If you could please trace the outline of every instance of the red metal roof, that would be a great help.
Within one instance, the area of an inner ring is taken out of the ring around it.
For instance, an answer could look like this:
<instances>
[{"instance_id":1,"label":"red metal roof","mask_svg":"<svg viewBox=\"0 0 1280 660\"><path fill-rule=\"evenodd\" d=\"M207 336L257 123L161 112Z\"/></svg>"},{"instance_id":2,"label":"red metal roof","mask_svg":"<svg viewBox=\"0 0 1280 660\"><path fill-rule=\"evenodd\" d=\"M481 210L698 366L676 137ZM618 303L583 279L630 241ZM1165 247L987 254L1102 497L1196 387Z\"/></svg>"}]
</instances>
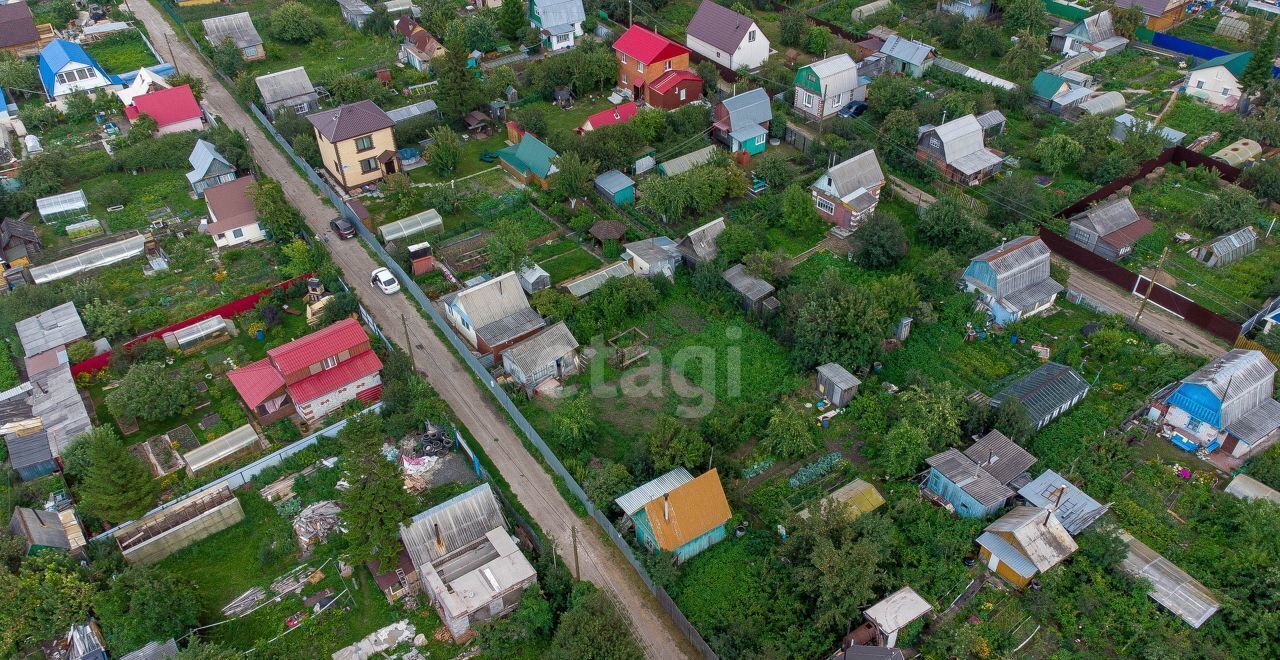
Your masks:
<instances>
[{"instance_id":1,"label":"red metal roof","mask_svg":"<svg viewBox=\"0 0 1280 660\"><path fill-rule=\"evenodd\" d=\"M599 128L608 125L629 122L634 116L638 110L636 103L629 101L613 108L602 111L589 116L586 121L592 128Z\"/></svg>"},{"instance_id":2,"label":"red metal roof","mask_svg":"<svg viewBox=\"0 0 1280 660\"><path fill-rule=\"evenodd\" d=\"M250 364L227 373L228 377L237 391L251 408L255 408L285 385L284 379L267 358Z\"/></svg>"},{"instance_id":3,"label":"red metal roof","mask_svg":"<svg viewBox=\"0 0 1280 660\"><path fill-rule=\"evenodd\" d=\"M302 404L380 371L382 364L376 354L371 349L338 363L335 367L321 371L286 387L294 404Z\"/></svg>"},{"instance_id":4,"label":"red metal roof","mask_svg":"<svg viewBox=\"0 0 1280 660\"><path fill-rule=\"evenodd\" d=\"M152 117L161 128L166 126L202 116L202 110L189 85L182 85L166 89L162 89L135 97L131 106L125 108L126 116L132 120L137 119L142 113Z\"/></svg>"},{"instance_id":5,"label":"red metal roof","mask_svg":"<svg viewBox=\"0 0 1280 660\"><path fill-rule=\"evenodd\" d=\"M1131 247L1141 238L1152 231L1154 227L1153 222L1145 217L1139 216L1138 220L1120 229L1101 237L1101 240L1119 250Z\"/></svg>"},{"instance_id":6,"label":"red metal roof","mask_svg":"<svg viewBox=\"0 0 1280 660\"><path fill-rule=\"evenodd\" d=\"M368 337L360 323L353 319L348 318L320 330L268 351L268 357L282 374L288 374L310 366L368 341Z\"/></svg>"},{"instance_id":7,"label":"red metal roof","mask_svg":"<svg viewBox=\"0 0 1280 660\"><path fill-rule=\"evenodd\" d=\"M690 53L689 49L656 33L636 25L632 25L629 29L614 42L614 49L636 60L648 65Z\"/></svg>"},{"instance_id":8,"label":"red metal roof","mask_svg":"<svg viewBox=\"0 0 1280 660\"><path fill-rule=\"evenodd\" d=\"M704 81L696 74L690 71L684 70L673 70L667 72L650 84L650 89L661 94L666 94L676 87L679 83L689 81L696 81L700 84Z\"/></svg>"}]
</instances>

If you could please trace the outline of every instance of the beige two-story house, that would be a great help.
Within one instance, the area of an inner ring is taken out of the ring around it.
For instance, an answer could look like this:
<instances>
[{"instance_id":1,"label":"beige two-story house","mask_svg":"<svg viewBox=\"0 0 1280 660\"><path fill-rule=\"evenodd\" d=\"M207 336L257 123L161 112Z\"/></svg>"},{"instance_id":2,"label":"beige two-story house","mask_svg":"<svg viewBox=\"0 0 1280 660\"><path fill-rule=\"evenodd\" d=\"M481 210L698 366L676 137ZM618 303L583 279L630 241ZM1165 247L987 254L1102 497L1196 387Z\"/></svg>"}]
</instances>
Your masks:
<instances>
[{"instance_id":1,"label":"beige two-story house","mask_svg":"<svg viewBox=\"0 0 1280 660\"><path fill-rule=\"evenodd\" d=\"M325 170L344 188L351 190L375 183L401 170L392 129L395 122L372 101L364 100L323 112L308 115L307 120L313 125L317 142Z\"/></svg>"}]
</instances>

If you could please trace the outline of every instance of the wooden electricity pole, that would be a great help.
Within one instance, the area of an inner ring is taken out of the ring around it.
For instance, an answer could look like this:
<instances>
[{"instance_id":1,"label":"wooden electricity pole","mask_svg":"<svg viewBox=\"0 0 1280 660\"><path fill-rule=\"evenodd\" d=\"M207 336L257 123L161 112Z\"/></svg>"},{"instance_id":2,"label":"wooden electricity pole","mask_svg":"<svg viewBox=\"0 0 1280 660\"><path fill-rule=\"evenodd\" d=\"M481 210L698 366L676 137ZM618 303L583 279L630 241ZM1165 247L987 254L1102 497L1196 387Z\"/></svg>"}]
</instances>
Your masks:
<instances>
[{"instance_id":1,"label":"wooden electricity pole","mask_svg":"<svg viewBox=\"0 0 1280 660\"><path fill-rule=\"evenodd\" d=\"M577 530L575 525L571 529L574 560L574 569L575 579L581 580L580 571L577 537Z\"/></svg>"},{"instance_id":2,"label":"wooden electricity pole","mask_svg":"<svg viewBox=\"0 0 1280 660\"><path fill-rule=\"evenodd\" d=\"M1155 283L1155 279L1161 272L1167 256L1169 249L1167 245L1163 250L1157 263L1155 271L1150 278L1143 297L1133 321L1136 325L1144 311L1152 293Z\"/></svg>"},{"instance_id":3,"label":"wooden electricity pole","mask_svg":"<svg viewBox=\"0 0 1280 660\"><path fill-rule=\"evenodd\" d=\"M413 342L408 330L406 317L403 313L401 314L403 327L405 338L405 342L411 361L411 365L416 372L417 369L416 364L416 360L413 347Z\"/></svg>"}]
</instances>

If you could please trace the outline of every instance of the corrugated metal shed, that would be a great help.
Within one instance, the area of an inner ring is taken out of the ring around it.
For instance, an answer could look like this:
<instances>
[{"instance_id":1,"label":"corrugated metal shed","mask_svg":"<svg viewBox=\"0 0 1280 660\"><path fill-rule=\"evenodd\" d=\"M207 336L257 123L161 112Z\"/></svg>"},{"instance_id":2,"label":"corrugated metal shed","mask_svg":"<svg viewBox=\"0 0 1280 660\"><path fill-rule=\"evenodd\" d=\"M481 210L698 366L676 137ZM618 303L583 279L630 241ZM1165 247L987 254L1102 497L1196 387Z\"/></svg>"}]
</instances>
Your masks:
<instances>
[{"instance_id":1,"label":"corrugated metal shed","mask_svg":"<svg viewBox=\"0 0 1280 660\"><path fill-rule=\"evenodd\" d=\"M910 587L906 586L895 592L868 608L864 613L865 617L885 634L900 630L921 617L932 611L932 606Z\"/></svg>"},{"instance_id":2,"label":"corrugated metal shed","mask_svg":"<svg viewBox=\"0 0 1280 660\"><path fill-rule=\"evenodd\" d=\"M1129 552L1121 564L1121 568L1132 575L1147 579L1152 586L1149 596L1181 618L1194 628L1198 628L1218 610L1219 603L1207 588L1181 569L1124 530L1120 530L1119 537L1128 544Z\"/></svg>"},{"instance_id":3,"label":"corrugated metal shed","mask_svg":"<svg viewBox=\"0 0 1280 660\"><path fill-rule=\"evenodd\" d=\"M985 532L977 538L977 543L1022 577L1029 579L1036 574L1037 568L1028 557L1001 537L991 532Z\"/></svg>"},{"instance_id":4,"label":"corrugated metal shed","mask_svg":"<svg viewBox=\"0 0 1280 660\"><path fill-rule=\"evenodd\" d=\"M992 407L998 406L1010 397L1017 398L1026 409L1032 423L1038 428L1056 417L1064 406L1070 406L1089 391L1089 384L1068 366L1054 362L1047 362L1038 368L1002 390L991 399Z\"/></svg>"},{"instance_id":5,"label":"corrugated metal shed","mask_svg":"<svg viewBox=\"0 0 1280 660\"><path fill-rule=\"evenodd\" d=\"M817 373L821 376L826 378L836 386L842 389L857 388L862 383L859 379L842 366L833 362L822 365L817 368Z\"/></svg>"},{"instance_id":6,"label":"corrugated metal shed","mask_svg":"<svg viewBox=\"0 0 1280 660\"><path fill-rule=\"evenodd\" d=\"M508 272L496 278L458 292L452 300L452 304L462 307L468 316L473 327L479 329L508 317L518 314L531 308L514 272Z\"/></svg>"},{"instance_id":7,"label":"corrugated metal shed","mask_svg":"<svg viewBox=\"0 0 1280 660\"><path fill-rule=\"evenodd\" d=\"M36 470L35 475L44 470L52 471L57 468L51 464L53 457L47 434L44 430L26 434L5 433L5 441L11 467L15 470L21 472L27 469L47 463L42 470Z\"/></svg>"},{"instance_id":8,"label":"corrugated metal shed","mask_svg":"<svg viewBox=\"0 0 1280 660\"><path fill-rule=\"evenodd\" d=\"M716 145L710 145L664 162L658 166L665 175L672 176L677 175L688 171L711 160L717 150Z\"/></svg>"},{"instance_id":9,"label":"corrugated metal shed","mask_svg":"<svg viewBox=\"0 0 1280 660\"><path fill-rule=\"evenodd\" d=\"M716 240L725 228L725 219L721 217L691 231L679 242L678 249L688 258L696 262L702 263L714 260L718 254L718 248Z\"/></svg>"},{"instance_id":10,"label":"corrugated metal shed","mask_svg":"<svg viewBox=\"0 0 1280 660\"><path fill-rule=\"evenodd\" d=\"M1266 500L1280 506L1280 492L1245 474L1237 474L1225 488L1225 492L1238 498L1250 500Z\"/></svg>"},{"instance_id":11,"label":"corrugated metal shed","mask_svg":"<svg viewBox=\"0 0 1280 660\"><path fill-rule=\"evenodd\" d=\"M678 467L638 487L619 497L615 501L627 516L633 515L648 503L675 489L680 486L693 480L693 476L683 467Z\"/></svg>"},{"instance_id":12,"label":"corrugated metal shed","mask_svg":"<svg viewBox=\"0 0 1280 660\"><path fill-rule=\"evenodd\" d=\"M957 486L984 506L990 506L1004 501L1013 495L1013 491L1004 484L984 470L961 452L952 447L926 459L927 464L938 471L945 478Z\"/></svg>"},{"instance_id":13,"label":"corrugated metal shed","mask_svg":"<svg viewBox=\"0 0 1280 660\"><path fill-rule=\"evenodd\" d=\"M580 345L564 322L559 322L534 336L515 345L503 353L504 361L510 361L526 375L531 375L543 370L546 366L575 351Z\"/></svg>"},{"instance_id":14,"label":"corrugated metal shed","mask_svg":"<svg viewBox=\"0 0 1280 660\"><path fill-rule=\"evenodd\" d=\"M992 430L964 451L964 455L1000 482L1007 485L1033 465L1037 459L998 430Z\"/></svg>"},{"instance_id":15,"label":"corrugated metal shed","mask_svg":"<svg viewBox=\"0 0 1280 660\"><path fill-rule=\"evenodd\" d=\"M935 49L931 46L920 42L893 35L887 39L880 52L895 59L917 66L922 65L929 56L935 53Z\"/></svg>"},{"instance_id":16,"label":"corrugated metal shed","mask_svg":"<svg viewBox=\"0 0 1280 660\"><path fill-rule=\"evenodd\" d=\"M18 321L15 326L19 339L28 358L43 352L66 345L87 336L87 332L73 302L67 302L35 315Z\"/></svg>"},{"instance_id":17,"label":"corrugated metal shed","mask_svg":"<svg viewBox=\"0 0 1280 660\"><path fill-rule=\"evenodd\" d=\"M1078 535L1099 518L1107 509L1080 489L1053 470L1047 470L1019 490L1018 493L1032 506L1053 508L1055 515L1072 536Z\"/></svg>"},{"instance_id":18,"label":"corrugated metal shed","mask_svg":"<svg viewBox=\"0 0 1280 660\"><path fill-rule=\"evenodd\" d=\"M505 529L506 523L497 500L487 482L414 516L408 525L402 525L400 531L401 539L414 562L419 567L436 561L460 548L485 537L491 529Z\"/></svg>"},{"instance_id":19,"label":"corrugated metal shed","mask_svg":"<svg viewBox=\"0 0 1280 660\"><path fill-rule=\"evenodd\" d=\"M595 184L597 187L611 195L613 195L634 185L636 183L630 177L617 170L609 170L596 177Z\"/></svg>"},{"instance_id":20,"label":"corrugated metal shed","mask_svg":"<svg viewBox=\"0 0 1280 660\"><path fill-rule=\"evenodd\" d=\"M380 226L379 230L384 242L396 240L408 236L441 228L443 224L443 219L436 209L429 209L400 220Z\"/></svg>"},{"instance_id":21,"label":"corrugated metal shed","mask_svg":"<svg viewBox=\"0 0 1280 660\"><path fill-rule=\"evenodd\" d=\"M743 264L738 264L721 273L723 277L737 293L754 303L772 294L775 289L771 284L749 273Z\"/></svg>"}]
</instances>

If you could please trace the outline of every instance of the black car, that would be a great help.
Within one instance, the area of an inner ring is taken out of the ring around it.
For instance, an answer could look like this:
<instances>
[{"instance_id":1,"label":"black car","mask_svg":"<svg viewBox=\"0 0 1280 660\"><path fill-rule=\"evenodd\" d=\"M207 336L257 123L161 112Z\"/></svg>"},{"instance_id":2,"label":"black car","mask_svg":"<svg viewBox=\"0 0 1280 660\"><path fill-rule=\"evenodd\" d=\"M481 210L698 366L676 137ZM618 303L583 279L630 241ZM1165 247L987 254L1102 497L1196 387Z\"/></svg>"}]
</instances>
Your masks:
<instances>
[{"instance_id":1,"label":"black car","mask_svg":"<svg viewBox=\"0 0 1280 660\"><path fill-rule=\"evenodd\" d=\"M356 233L355 227L348 221L342 218L336 218L330 221L330 225L333 231L342 239L346 239L354 237Z\"/></svg>"},{"instance_id":2,"label":"black car","mask_svg":"<svg viewBox=\"0 0 1280 660\"><path fill-rule=\"evenodd\" d=\"M851 118L858 117L864 113L869 106L864 102L858 101L851 101L838 111L838 115L842 117Z\"/></svg>"}]
</instances>

